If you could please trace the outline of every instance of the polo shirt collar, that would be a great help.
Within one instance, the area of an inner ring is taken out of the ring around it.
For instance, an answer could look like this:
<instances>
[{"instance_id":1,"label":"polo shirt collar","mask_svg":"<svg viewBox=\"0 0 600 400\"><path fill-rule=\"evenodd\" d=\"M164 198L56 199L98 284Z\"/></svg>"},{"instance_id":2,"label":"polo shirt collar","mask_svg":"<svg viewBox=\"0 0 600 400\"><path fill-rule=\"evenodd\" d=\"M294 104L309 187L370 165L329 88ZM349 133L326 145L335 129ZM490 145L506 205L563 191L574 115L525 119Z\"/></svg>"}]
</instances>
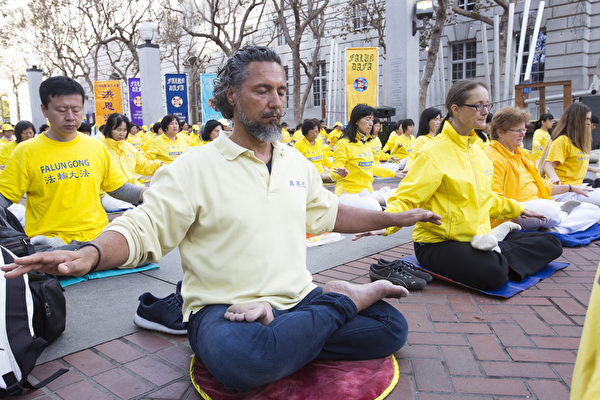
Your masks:
<instances>
[{"instance_id":1,"label":"polo shirt collar","mask_svg":"<svg viewBox=\"0 0 600 400\"><path fill-rule=\"evenodd\" d=\"M212 142L217 148L224 158L228 160L233 160L242 154L246 153L251 154L255 158L253 151L241 146L234 142L226 135L219 135L219 137ZM284 150L282 143L278 142L273 143L273 155L277 153L283 154Z\"/></svg>"}]
</instances>

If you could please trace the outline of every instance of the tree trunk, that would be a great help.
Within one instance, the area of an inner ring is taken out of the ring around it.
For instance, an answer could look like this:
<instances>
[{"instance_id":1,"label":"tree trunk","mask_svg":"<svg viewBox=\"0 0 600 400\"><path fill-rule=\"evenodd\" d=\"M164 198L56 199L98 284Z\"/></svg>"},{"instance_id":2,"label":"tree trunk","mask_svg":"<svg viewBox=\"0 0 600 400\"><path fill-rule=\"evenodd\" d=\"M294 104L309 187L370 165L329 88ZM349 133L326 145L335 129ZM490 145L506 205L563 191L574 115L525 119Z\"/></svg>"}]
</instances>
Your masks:
<instances>
[{"instance_id":1,"label":"tree trunk","mask_svg":"<svg viewBox=\"0 0 600 400\"><path fill-rule=\"evenodd\" d=\"M440 43L444 25L446 20L448 4L448 0L437 0L437 5L435 23L431 32L431 38L429 46L429 50L423 76L420 82L419 93L419 115L425 108L426 104L427 92L436 63Z\"/></svg>"}]
</instances>

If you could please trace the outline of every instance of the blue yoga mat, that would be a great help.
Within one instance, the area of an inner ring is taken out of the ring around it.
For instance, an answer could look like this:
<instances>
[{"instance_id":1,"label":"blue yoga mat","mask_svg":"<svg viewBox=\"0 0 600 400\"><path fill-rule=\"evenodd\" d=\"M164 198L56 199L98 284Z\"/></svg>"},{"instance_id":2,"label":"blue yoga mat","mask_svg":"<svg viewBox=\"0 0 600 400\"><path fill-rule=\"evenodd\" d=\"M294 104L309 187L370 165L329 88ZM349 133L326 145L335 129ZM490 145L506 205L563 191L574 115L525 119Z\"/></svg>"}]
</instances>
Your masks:
<instances>
[{"instance_id":1,"label":"blue yoga mat","mask_svg":"<svg viewBox=\"0 0 600 400\"><path fill-rule=\"evenodd\" d=\"M596 223L586 230L584 231L575 232L570 234L562 234L554 232L547 232L557 237L565 247L571 247L584 246L592 242L593 240L600 239L600 224Z\"/></svg>"},{"instance_id":2,"label":"blue yoga mat","mask_svg":"<svg viewBox=\"0 0 600 400\"><path fill-rule=\"evenodd\" d=\"M499 288L491 291L478 289L453 280L435 273L422 266L419 264L415 255L404 257L402 260L412 263L416 267L425 271L440 279L462 286L490 295L505 298L509 298L524 290L533 286L542 280L550 276L555 272L568 266L570 263L556 262L554 261L549 263L546 267L534 274L526 278L522 282L509 281Z\"/></svg>"},{"instance_id":3,"label":"blue yoga mat","mask_svg":"<svg viewBox=\"0 0 600 400\"><path fill-rule=\"evenodd\" d=\"M98 271L78 277L58 277L59 280L62 287L66 287L78 283L93 279L98 279L108 277L128 274L150 270L157 269L160 267L157 264L151 263L146 265L134 268L112 269L110 270Z\"/></svg>"}]
</instances>

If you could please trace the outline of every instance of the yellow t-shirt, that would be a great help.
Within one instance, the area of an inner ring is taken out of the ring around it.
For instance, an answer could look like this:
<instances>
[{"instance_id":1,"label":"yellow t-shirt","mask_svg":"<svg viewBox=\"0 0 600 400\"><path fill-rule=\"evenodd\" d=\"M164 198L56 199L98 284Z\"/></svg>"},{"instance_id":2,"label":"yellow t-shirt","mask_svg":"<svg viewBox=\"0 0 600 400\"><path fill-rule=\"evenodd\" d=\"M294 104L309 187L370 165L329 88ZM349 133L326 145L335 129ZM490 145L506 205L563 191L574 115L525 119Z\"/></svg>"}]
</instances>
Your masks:
<instances>
[{"instance_id":1,"label":"yellow t-shirt","mask_svg":"<svg viewBox=\"0 0 600 400\"><path fill-rule=\"evenodd\" d=\"M100 234L108 221L106 214L100 203L99 190L110 192L122 187L128 180L110 155L106 146L99 141L79 132L73 140L66 142L53 141L43 134L20 144L15 150L6 167L0 176L0 193L15 204L27 193L25 231L29 237L40 235L60 238L67 243L72 240L90 241Z\"/></svg>"},{"instance_id":2,"label":"yellow t-shirt","mask_svg":"<svg viewBox=\"0 0 600 400\"><path fill-rule=\"evenodd\" d=\"M557 162L554 169L562 184L581 185L586 174L589 163L589 154L576 147L566 135L560 135L558 138L552 141L546 160L550 162Z\"/></svg>"},{"instance_id":3,"label":"yellow t-shirt","mask_svg":"<svg viewBox=\"0 0 600 400\"><path fill-rule=\"evenodd\" d=\"M170 163L183 153L183 151L189 147L188 141L178 133L175 141L170 140L165 134L163 134L155 138L150 144L146 153L146 157L151 160L159 160L166 164Z\"/></svg>"},{"instance_id":4,"label":"yellow t-shirt","mask_svg":"<svg viewBox=\"0 0 600 400\"><path fill-rule=\"evenodd\" d=\"M536 163L540 159L547 144L551 137L549 133L541 129L537 129L533 134L532 149L532 154Z\"/></svg>"}]
</instances>

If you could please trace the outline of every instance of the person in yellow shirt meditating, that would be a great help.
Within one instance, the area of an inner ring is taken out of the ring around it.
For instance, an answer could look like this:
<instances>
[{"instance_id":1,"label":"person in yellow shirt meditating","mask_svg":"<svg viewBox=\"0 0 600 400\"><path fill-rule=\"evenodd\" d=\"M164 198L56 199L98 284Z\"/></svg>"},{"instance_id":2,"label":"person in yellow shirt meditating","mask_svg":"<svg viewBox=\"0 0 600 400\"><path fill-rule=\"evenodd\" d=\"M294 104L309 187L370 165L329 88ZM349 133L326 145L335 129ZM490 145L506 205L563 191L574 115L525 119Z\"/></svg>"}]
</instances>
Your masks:
<instances>
[{"instance_id":1,"label":"person in yellow shirt meditating","mask_svg":"<svg viewBox=\"0 0 600 400\"><path fill-rule=\"evenodd\" d=\"M342 129L343 126L341 122L335 122L333 130L329 133L328 138L328 146L330 147L331 151L334 151L336 143L342 135L343 134Z\"/></svg>"},{"instance_id":2,"label":"person in yellow shirt meditating","mask_svg":"<svg viewBox=\"0 0 600 400\"><path fill-rule=\"evenodd\" d=\"M137 179L141 176L152 176L163 163L159 160L147 160L142 153L135 149L127 140L128 134L131 124L127 117L118 113L112 113L107 119L103 132L104 136L101 140L107 147L115 162L126 176L128 183L139 186L144 187L146 186ZM101 191L101 201L104 208L107 212L126 209L133 208L132 204L116 199Z\"/></svg>"},{"instance_id":3,"label":"person in yellow shirt meditating","mask_svg":"<svg viewBox=\"0 0 600 400\"><path fill-rule=\"evenodd\" d=\"M306 119L303 123L301 127L304 138L296 143L295 143L294 147L314 165L320 174L323 181L332 181L329 172L323 167L331 168L331 163L328 159L324 157L323 147L323 143L318 140L319 134L319 120L313 119Z\"/></svg>"},{"instance_id":4,"label":"person in yellow shirt meditating","mask_svg":"<svg viewBox=\"0 0 600 400\"><path fill-rule=\"evenodd\" d=\"M77 132L82 120L85 93L80 84L68 77L51 77L42 82L39 89L43 113L50 123L50 130L18 145L0 176L0 206L4 208L19 202L26 193L26 218L25 233L32 238L36 236L57 237L67 244L73 240L81 242L90 241L100 234L109 221L101 205L99 194L101 189L121 200L136 204L142 201L144 188L127 183L126 177L110 155L106 146L96 139ZM76 201L77 212L72 211Z\"/></svg>"},{"instance_id":5,"label":"person in yellow shirt meditating","mask_svg":"<svg viewBox=\"0 0 600 400\"><path fill-rule=\"evenodd\" d=\"M167 167L158 171L142 205L114 220L104 233L90 245L74 252L59 251L15 259L17 263L2 267L8 280L31 269L58 274L84 275L93 267L103 271L117 265L132 265L158 259L176 247L181 251L183 314L192 350L216 379L230 392L245 392L290 375L315 359L353 360L385 357L403 347L407 336L407 322L400 312L381 298L407 296L406 289L384 280L361 285L342 281L330 281L322 288L316 286L306 266L305 234L327 231L350 232L393 226L407 226L419 221L439 222L439 216L423 209L394 214L362 210L337 204L337 197L324 188L316 168L297 151L281 143L280 119L285 102L286 80L279 56L267 48L247 47L236 52L219 72L214 91L216 109L235 122L232 136L222 135L209 145L192 148Z\"/></svg>"},{"instance_id":6,"label":"person in yellow shirt meditating","mask_svg":"<svg viewBox=\"0 0 600 400\"><path fill-rule=\"evenodd\" d=\"M406 171L410 168L418 152L423 145L433 140L439 134L442 119L440 110L434 107L426 109L421 113L418 130L415 141L411 145L411 150L410 155L406 163L405 167Z\"/></svg>"},{"instance_id":7,"label":"person in yellow shirt meditating","mask_svg":"<svg viewBox=\"0 0 600 400\"><path fill-rule=\"evenodd\" d=\"M399 169L404 169L409 157L413 150L413 146L415 143L416 139L413 135L414 127L414 121L411 119L406 119L402 121L400 130L401 134L395 139L394 144L391 149L390 154L400 161L398 165Z\"/></svg>"},{"instance_id":8,"label":"person in yellow shirt meditating","mask_svg":"<svg viewBox=\"0 0 600 400\"><path fill-rule=\"evenodd\" d=\"M374 109L367 105L359 104L352 110L350 119L341 138L336 144L333 159L331 177L336 183L335 192L340 198L340 204L371 210L381 210L385 205L388 192L379 190L374 192L372 185L374 175L381 177L404 177L402 173L389 170L375 164L374 156L369 142L374 118Z\"/></svg>"},{"instance_id":9,"label":"person in yellow shirt meditating","mask_svg":"<svg viewBox=\"0 0 600 400\"><path fill-rule=\"evenodd\" d=\"M381 122L379 118L374 118L373 122L373 126L370 135L371 140L369 141L374 157L376 165L379 165L394 171L398 170L398 165L394 164L399 160L398 159L382 151L382 144L380 139L379 134L381 130ZM381 164L382 161L391 161L391 163Z\"/></svg>"},{"instance_id":10,"label":"person in yellow shirt meditating","mask_svg":"<svg viewBox=\"0 0 600 400\"><path fill-rule=\"evenodd\" d=\"M527 218L523 219L519 218L513 220L524 229L533 230L540 228L550 228L557 232L565 234L585 230L600 220L600 208L590 203L581 203L577 201L563 202L554 201L550 196L569 192L577 193L585 196L592 189L583 185L554 185L549 180L540 177L533 158L528 151L522 149L522 142L526 131L525 127L530 118L527 112L511 107L504 107L493 116L491 131L491 143L483 149L494 164L493 190L505 197L517 200L526 208L533 210L546 216L546 220ZM501 221L494 221L495 225Z\"/></svg>"},{"instance_id":11,"label":"person in yellow shirt meditating","mask_svg":"<svg viewBox=\"0 0 600 400\"><path fill-rule=\"evenodd\" d=\"M535 130L533 136L532 145L532 149L531 153L536 163L537 164L541 158L544 150L547 144L550 140L551 136L549 132L552 128L554 123L554 116L549 113L545 113L540 116L539 120L536 121L534 125Z\"/></svg>"},{"instance_id":12,"label":"person in yellow shirt meditating","mask_svg":"<svg viewBox=\"0 0 600 400\"><path fill-rule=\"evenodd\" d=\"M143 133L137 125L131 123L131 127L127 136L127 142L131 144L136 150L141 151L142 141L142 133Z\"/></svg>"},{"instance_id":13,"label":"person in yellow shirt meditating","mask_svg":"<svg viewBox=\"0 0 600 400\"><path fill-rule=\"evenodd\" d=\"M395 143L403 133L402 128L402 124L403 120L401 120L394 124L393 129L389 134L388 138L385 144L382 149L382 151L391 154L395 146Z\"/></svg>"},{"instance_id":14,"label":"person in yellow shirt meditating","mask_svg":"<svg viewBox=\"0 0 600 400\"><path fill-rule=\"evenodd\" d=\"M596 173L600 172L600 168L589 166L589 160L592 140L591 131L591 111L588 106L582 103L572 103L563 113L552 134L552 138L547 155L541 162L543 166L543 170L552 183L573 186L581 186L587 171ZM588 202L600 207L600 187L584 193L578 193L571 190L565 193L555 194L551 198L563 202L573 200L581 202Z\"/></svg>"},{"instance_id":15,"label":"person in yellow shirt meditating","mask_svg":"<svg viewBox=\"0 0 600 400\"><path fill-rule=\"evenodd\" d=\"M545 267L548 263L561 255L562 249L560 241L550 234L537 232L511 232L517 224L505 223L491 231L490 216L499 219L511 219L521 216L545 219L543 215L523 207L519 202L500 195L492 190L493 164L479 145L472 145L479 139L474 130L484 128L487 115L492 106L487 89L482 83L463 79L453 84L446 97L446 107L448 111L441 133L433 140L423 145L417 154L412 167L389 200L385 212L402 212L415 207L424 207L444 216L440 225L416 223L413 233L415 254L420 264L433 272L467 285L484 290L492 290L503 286L508 279L521 280ZM388 228L387 235L396 232L399 228Z\"/></svg>"},{"instance_id":16,"label":"person in yellow shirt meditating","mask_svg":"<svg viewBox=\"0 0 600 400\"><path fill-rule=\"evenodd\" d=\"M166 116L161 120L160 124L163 134L154 138L149 145L145 155L149 160L159 160L165 164L169 164L185 151L189 146L188 142L183 133L179 133L180 129L180 124L177 116L171 114Z\"/></svg>"},{"instance_id":17,"label":"person in yellow shirt meditating","mask_svg":"<svg viewBox=\"0 0 600 400\"><path fill-rule=\"evenodd\" d=\"M35 128L33 124L28 121L23 120L18 122L15 126L14 131L14 140L5 145L0 148L0 169L3 169L7 162L9 158L19 143L23 142L30 139L34 137L35 133Z\"/></svg>"}]
</instances>

